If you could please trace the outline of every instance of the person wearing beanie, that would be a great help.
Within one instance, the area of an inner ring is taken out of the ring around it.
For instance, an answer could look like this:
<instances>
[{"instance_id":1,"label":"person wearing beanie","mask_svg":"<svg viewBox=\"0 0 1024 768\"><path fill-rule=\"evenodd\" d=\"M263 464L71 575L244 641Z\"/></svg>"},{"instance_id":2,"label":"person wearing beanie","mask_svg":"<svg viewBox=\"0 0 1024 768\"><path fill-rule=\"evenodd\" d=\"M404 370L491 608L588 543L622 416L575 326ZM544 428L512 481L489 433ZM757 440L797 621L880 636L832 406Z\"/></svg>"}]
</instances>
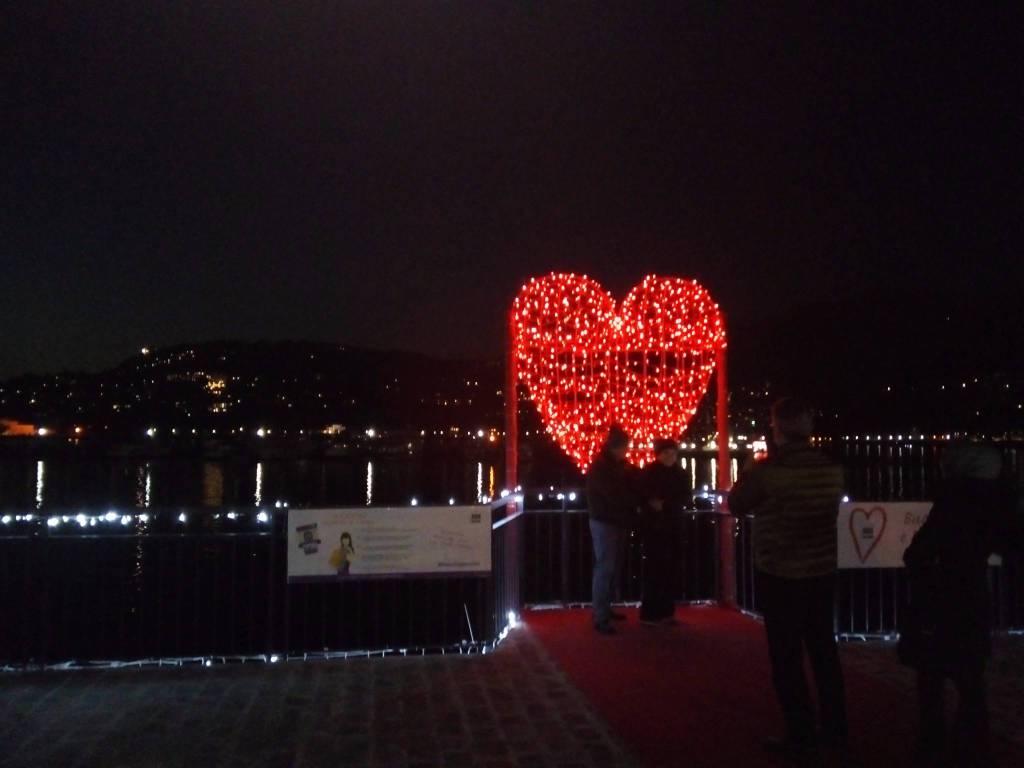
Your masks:
<instances>
[{"instance_id":1,"label":"person wearing beanie","mask_svg":"<svg viewBox=\"0 0 1024 768\"><path fill-rule=\"evenodd\" d=\"M602 634L611 635L616 633L611 623L613 619L622 620L625 616L613 612L611 604L618 578L626 532L631 525L641 499L637 493L636 470L625 460L630 440L621 426L613 425L602 449L589 469L586 481L589 520L594 556L592 586L593 620L595 629Z\"/></svg>"},{"instance_id":2,"label":"person wearing beanie","mask_svg":"<svg viewBox=\"0 0 1024 768\"><path fill-rule=\"evenodd\" d=\"M678 443L672 439L659 439L654 442L655 460L642 469L641 484L645 501L642 511L641 529L644 555L643 576L643 594L640 610L640 622L646 625L675 625L675 606L672 589L672 573L683 571L683 564L672 560L671 520L682 513L690 496L692 488L689 473L680 467L678 461Z\"/></svg>"},{"instance_id":3,"label":"person wearing beanie","mask_svg":"<svg viewBox=\"0 0 1024 768\"><path fill-rule=\"evenodd\" d=\"M991 652L992 614L988 584L989 556L994 553L1005 554L1020 547L1015 489L1004 477L1002 453L992 444L964 442L948 444L941 458L943 481L927 519L903 555L912 598L901 614L900 660L917 669L920 729L916 758L919 765L941 765L951 756L957 765L986 766L992 764L984 671ZM952 680L958 695L955 726L947 742L944 693L945 679Z\"/></svg>"}]
</instances>

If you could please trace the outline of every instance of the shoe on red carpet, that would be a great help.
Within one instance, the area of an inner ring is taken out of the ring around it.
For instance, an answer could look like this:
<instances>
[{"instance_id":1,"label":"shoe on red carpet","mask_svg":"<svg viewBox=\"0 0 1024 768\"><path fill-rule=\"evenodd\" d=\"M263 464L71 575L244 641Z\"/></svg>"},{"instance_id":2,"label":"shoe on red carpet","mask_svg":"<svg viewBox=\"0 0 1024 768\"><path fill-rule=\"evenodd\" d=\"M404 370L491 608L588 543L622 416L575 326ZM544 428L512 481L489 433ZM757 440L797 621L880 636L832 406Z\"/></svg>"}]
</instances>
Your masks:
<instances>
[{"instance_id":1,"label":"shoe on red carpet","mask_svg":"<svg viewBox=\"0 0 1024 768\"><path fill-rule=\"evenodd\" d=\"M599 633L605 635L614 635L618 633L613 626L609 623L603 623L601 624L595 624L594 629Z\"/></svg>"}]
</instances>

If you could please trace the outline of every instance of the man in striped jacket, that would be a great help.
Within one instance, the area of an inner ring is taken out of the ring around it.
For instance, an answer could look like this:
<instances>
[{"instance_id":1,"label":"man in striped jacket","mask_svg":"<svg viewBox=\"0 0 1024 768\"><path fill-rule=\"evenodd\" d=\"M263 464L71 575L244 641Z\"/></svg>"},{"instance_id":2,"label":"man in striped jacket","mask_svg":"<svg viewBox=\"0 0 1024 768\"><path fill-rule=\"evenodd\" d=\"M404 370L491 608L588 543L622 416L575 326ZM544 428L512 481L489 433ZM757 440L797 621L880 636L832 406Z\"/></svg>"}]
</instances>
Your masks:
<instances>
[{"instance_id":1,"label":"man in striped jacket","mask_svg":"<svg viewBox=\"0 0 1024 768\"><path fill-rule=\"evenodd\" d=\"M843 470L809 444L814 420L807 404L792 397L777 401L772 408L772 430L776 450L765 460L756 463L742 474L729 496L729 508L732 515L754 515L754 548L757 594L764 619L772 669L773 684L785 718L787 732L784 739L765 746L798 761L813 765L819 752L815 724L803 663L804 648L810 661L819 697L821 739L829 749L845 752L847 741L844 684L833 629L833 612L837 554L836 516L843 486Z\"/></svg>"}]
</instances>

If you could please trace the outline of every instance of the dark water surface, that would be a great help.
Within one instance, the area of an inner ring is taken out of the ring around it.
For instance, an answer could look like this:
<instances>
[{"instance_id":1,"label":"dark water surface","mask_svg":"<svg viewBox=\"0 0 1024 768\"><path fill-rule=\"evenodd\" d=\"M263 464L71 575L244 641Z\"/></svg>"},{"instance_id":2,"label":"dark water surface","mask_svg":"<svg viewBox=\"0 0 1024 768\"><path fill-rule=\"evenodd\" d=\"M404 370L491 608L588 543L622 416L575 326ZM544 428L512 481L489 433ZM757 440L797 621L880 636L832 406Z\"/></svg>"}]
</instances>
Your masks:
<instances>
[{"instance_id":1,"label":"dark water surface","mask_svg":"<svg viewBox=\"0 0 1024 768\"><path fill-rule=\"evenodd\" d=\"M499 495L502 489L504 469L497 461L472 461L457 457L388 456L368 458L271 459L267 460L177 458L139 459L91 458L26 459L0 459L0 508L14 510L199 507L269 507L279 501L299 506L406 505L414 498L423 504L472 503ZM846 467L847 493L855 500L927 500L934 491L943 442L907 441L844 442L828 450ZM714 451L687 451L681 461L692 471L695 490L712 484L717 466ZM1021 446L1004 446L1007 465L1019 483L1024 477ZM735 477L744 457L732 458L731 474ZM527 488L539 486L526 475ZM579 487L581 480L577 478L566 485Z\"/></svg>"}]
</instances>

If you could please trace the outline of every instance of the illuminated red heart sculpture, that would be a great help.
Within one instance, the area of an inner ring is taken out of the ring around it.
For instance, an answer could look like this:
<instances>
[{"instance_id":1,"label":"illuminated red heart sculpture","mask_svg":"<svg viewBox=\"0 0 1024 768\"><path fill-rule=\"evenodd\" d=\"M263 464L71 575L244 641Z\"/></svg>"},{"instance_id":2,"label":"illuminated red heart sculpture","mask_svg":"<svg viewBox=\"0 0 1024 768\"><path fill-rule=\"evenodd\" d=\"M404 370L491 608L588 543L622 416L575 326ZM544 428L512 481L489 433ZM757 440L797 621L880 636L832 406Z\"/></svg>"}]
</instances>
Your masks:
<instances>
[{"instance_id":1,"label":"illuminated red heart sculpture","mask_svg":"<svg viewBox=\"0 0 1024 768\"><path fill-rule=\"evenodd\" d=\"M520 382L526 386L553 438L585 473L613 423L621 424L635 441L628 456L635 464L650 459L652 441L661 437L680 438L706 390L715 365L717 351L725 345L725 331L718 305L697 281L648 275L619 305L595 280L574 274L555 273L531 280L519 292L512 309L513 345Z\"/></svg>"}]
</instances>

